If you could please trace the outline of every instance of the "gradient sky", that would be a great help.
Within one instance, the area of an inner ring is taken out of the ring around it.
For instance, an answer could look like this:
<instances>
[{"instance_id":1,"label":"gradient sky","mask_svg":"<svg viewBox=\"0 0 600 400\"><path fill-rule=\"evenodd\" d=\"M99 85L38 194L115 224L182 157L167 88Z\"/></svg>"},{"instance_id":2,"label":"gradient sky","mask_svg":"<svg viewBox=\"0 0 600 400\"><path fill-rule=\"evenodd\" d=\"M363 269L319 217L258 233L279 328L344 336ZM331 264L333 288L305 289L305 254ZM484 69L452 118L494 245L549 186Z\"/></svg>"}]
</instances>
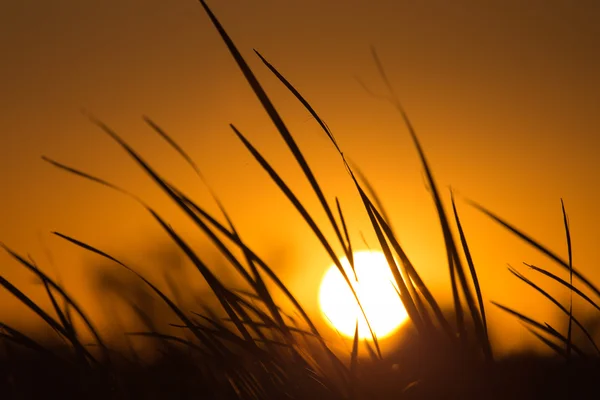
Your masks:
<instances>
[{"instance_id":1,"label":"gradient sky","mask_svg":"<svg viewBox=\"0 0 600 400\"><path fill-rule=\"evenodd\" d=\"M600 283L598 243L600 178L600 75L600 3L594 0L464 1L367 0L341 1L227 1L210 1L210 5L271 94L332 201L339 194L357 247L361 247L360 230L373 245L375 240L350 181L330 143L308 114L251 53L255 47L303 93L332 129L344 151L362 168L379 192L408 253L427 282L444 297L448 281L441 234L433 204L425 188L422 169L405 127L390 105L369 95L355 78L359 77L374 93L386 93L369 52L373 44L422 141L441 189L451 186L461 195L483 204L567 257L559 199L564 199L571 222L575 267ZM96 307L83 283L99 260L48 234L54 229L101 247L152 276L169 241L143 209L128 198L58 170L40 160L43 154L111 181L140 195L200 246L203 242L179 213L121 149L78 111L84 107L116 130L156 167L210 210L217 211L204 187L180 158L140 119L143 114L151 117L174 137L194 158L250 243L274 265L306 305L316 305L317 282L329 262L303 222L227 127L233 122L266 156L302 196L325 228L323 216L285 145L271 125L198 2L191 0L64 0L49 2L22 0L0 5L0 188L0 241L21 253L29 253L44 267L50 269L44 248L49 248L63 282L91 308ZM458 198L458 204L486 298L526 311L546 313L548 302L507 273L507 262L522 270L522 261L561 271ZM0 254L1 273L28 291L41 292L5 254ZM489 304L491 323L497 322L520 338L530 335L515 321L506 320ZM554 291L565 300L567 292Z\"/></svg>"}]
</instances>

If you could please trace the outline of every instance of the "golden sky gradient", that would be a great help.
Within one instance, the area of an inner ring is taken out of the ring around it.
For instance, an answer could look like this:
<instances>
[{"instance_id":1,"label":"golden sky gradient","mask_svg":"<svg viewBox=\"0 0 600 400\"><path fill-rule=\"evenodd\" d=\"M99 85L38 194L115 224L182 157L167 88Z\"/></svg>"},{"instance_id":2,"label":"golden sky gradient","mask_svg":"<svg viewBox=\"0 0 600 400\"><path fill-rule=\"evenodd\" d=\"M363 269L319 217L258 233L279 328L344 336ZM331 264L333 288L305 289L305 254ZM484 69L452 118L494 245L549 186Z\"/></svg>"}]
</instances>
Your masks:
<instances>
[{"instance_id":1,"label":"golden sky gradient","mask_svg":"<svg viewBox=\"0 0 600 400\"><path fill-rule=\"evenodd\" d=\"M356 247L362 247L361 229L371 245L376 242L350 180L332 146L309 115L255 57L251 49L256 48L298 88L330 126L345 153L361 167L377 189L389 211L402 244L424 278L444 298L449 299L448 276L442 237L432 200L425 189L421 164L402 121L389 104L371 97L354 78L358 77L376 93L386 93L369 52L374 44L426 150L439 185L449 201L447 186L492 210L566 257L560 198L564 199L571 223L575 267L600 285L598 241L600 180L600 52L600 3L594 0L468 1L361 0L347 1L210 1L212 8L257 73L301 146L331 201L338 195L347 214ZM99 308L83 281L99 260L49 234L54 229L103 248L153 277L161 259L156 256L169 241L142 207L123 196L60 171L41 161L42 154L106 179L139 194L199 245L205 242L125 153L78 111L84 107L116 130L159 170L213 212L218 212L209 195L184 162L140 118L145 113L171 134L197 162L247 240L272 263L308 307L315 307L319 279L330 262L309 229L232 133L228 123L234 123L282 173L326 228L325 218L283 142L270 123L199 4L192 0L65 0L50 2L23 0L0 5L0 189L0 241L21 253L30 253L42 267L51 270L43 246L49 248L64 284L91 310ZM494 300L555 322L547 301L508 274L507 262L541 283L548 282L522 268L522 261L563 272L458 198L458 204L486 300ZM42 293L9 257L0 252L2 274L30 293ZM532 336L515 321L488 305L490 324L513 332L513 344ZM4 303L2 315L18 313ZM562 300L568 293L554 291Z\"/></svg>"}]
</instances>

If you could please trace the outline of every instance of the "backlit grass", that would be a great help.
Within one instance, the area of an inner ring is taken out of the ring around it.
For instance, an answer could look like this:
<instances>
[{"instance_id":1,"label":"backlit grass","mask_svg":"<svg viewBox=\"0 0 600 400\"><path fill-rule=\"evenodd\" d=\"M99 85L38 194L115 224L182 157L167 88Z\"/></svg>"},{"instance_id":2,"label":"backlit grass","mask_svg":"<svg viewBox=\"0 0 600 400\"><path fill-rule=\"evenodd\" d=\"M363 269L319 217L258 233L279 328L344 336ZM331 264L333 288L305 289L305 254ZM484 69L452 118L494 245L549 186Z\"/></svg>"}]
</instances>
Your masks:
<instances>
[{"instance_id":1,"label":"backlit grass","mask_svg":"<svg viewBox=\"0 0 600 400\"><path fill-rule=\"evenodd\" d=\"M348 161L330 129L301 93L272 63L256 51L258 58L314 118L338 154L359 196L389 267L410 320L404 343L394 354L383 356L378 339L369 325L371 340L359 344L358 325L347 355L336 353L313 320L269 264L248 246L214 192L222 216L212 215L160 173L108 125L86 111L86 115L102 132L112 138L214 245L244 282L244 288L229 288L217 275L201 253L164 219L160 212L127 190L45 156L50 165L124 194L139 203L190 262L210 288L217 307L199 303L192 311L118 258L83 240L58 231L53 233L77 247L117 265L137 277L153 295L170 309L174 321L167 326L157 326L139 305L130 305L147 327L146 331L126 332L129 341L152 340L159 354L152 362L114 350L71 296L32 260L3 245L14 260L42 282L52 308L46 311L10 282L0 275L0 285L44 321L56 333L57 343L43 343L31 335L0 322L4 356L0 373L1 393L13 398L30 398L50 394L81 398L238 398L242 399L325 398L437 398L528 397L547 394L574 394L588 388L597 372L599 350L593 335L573 310L572 297L578 296L600 311L596 300L600 295L598 288L573 267L571 241L567 213L562 206L568 256L566 260L482 206L470 204L562 267L569 276L565 279L540 266L525 264L530 270L550 278L571 290L571 302L566 306L512 266L509 272L553 303L566 318L566 332L503 304L491 303L518 319L530 332L556 353L556 358L527 358L495 361L490 339L481 286L453 195L451 199L452 213L448 213L418 136L386 76L383 65L373 50L374 61L389 91L389 101L402 118L422 163L445 243L447 263L439 272L449 273L453 300L452 310L445 310L438 302L398 241L382 202L361 171ZM299 199L290 183L285 181L238 127L230 124L233 133L292 204L353 290L335 249L340 247L353 268L353 248L348 232L353 221L346 218L337 197L333 200L321 185L274 104L228 34L204 1L200 2L210 20L311 187L335 235L328 239L311 212ZM143 117L148 126L180 154L203 181L202 175L195 163L165 130L149 117ZM293 309L284 309L274 300L282 294ZM90 344L81 340L83 328L95 341ZM576 330L584 335L584 344L574 340ZM543 376L550 381L533 386Z\"/></svg>"}]
</instances>

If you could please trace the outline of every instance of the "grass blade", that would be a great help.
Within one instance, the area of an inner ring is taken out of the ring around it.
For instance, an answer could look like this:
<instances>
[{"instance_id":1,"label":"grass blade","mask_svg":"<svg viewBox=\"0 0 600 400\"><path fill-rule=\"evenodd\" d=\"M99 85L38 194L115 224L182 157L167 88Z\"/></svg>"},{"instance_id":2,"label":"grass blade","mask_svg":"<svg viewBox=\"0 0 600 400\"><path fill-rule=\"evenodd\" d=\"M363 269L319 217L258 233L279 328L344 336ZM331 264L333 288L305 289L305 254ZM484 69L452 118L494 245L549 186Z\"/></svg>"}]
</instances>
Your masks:
<instances>
[{"instance_id":1,"label":"grass blade","mask_svg":"<svg viewBox=\"0 0 600 400\"><path fill-rule=\"evenodd\" d=\"M342 226L344 235L346 242L346 254L349 256L348 260L354 275L355 280L358 281L358 279L355 268L354 262L354 258L351 241L349 236L347 227L338 198L336 196L336 204L338 212Z\"/></svg>"},{"instance_id":2,"label":"grass blade","mask_svg":"<svg viewBox=\"0 0 600 400\"><path fill-rule=\"evenodd\" d=\"M536 266L524 263L528 267L544 275L549 277L574 292L583 299L587 301L591 305L595 308L600 311L600 306L592 300L585 294L580 290L554 274Z\"/></svg>"},{"instance_id":3,"label":"grass blade","mask_svg":"<svg viewBox=\"0 0 600 400\"><path fill-rule=\"evenodd\" d=\"M543 289L527 278L513 268L509 266L509 271L515 276L519 279L535 289L559 308L562 312L571 317L572 322L574 322L582 331L588 339L600 356L600 350L596 344L592 336L589 332L578 319L573 316L571 312L564 307L559 301Z\"/></svg>"},{"instance_id":4,"label":"grass blade","mask_svg":"<svg viewBox=\"0 0 600 400\"><path fill-rule=\"evenodd\" d=\"M569 284L573 287L573 274L572 251L571 238L569 226L568 216L567 216L563 200L561 198L561 205L566 236L568 253L569 273ZM572 337L571 334L573 318L573 290L570 290L569 310L568 333L567 337L568 339L566 352L567 354L567 359L570 359L571 355L571 341Z\"/></svg>"},{"instance_id":5,"label":"grass blade","mask_svg":"<svg viewBox=\"0 0 600 400\"><path fill-rule=\"evenodd\" d=\"M566 345L567 339L548 324L542 324L512 309L492 301L492 305L493 304L501 309L506 312L512 315L518 319L523 323L527 324L536 328L554 337L559 340ZM585 353L578 348L577 346L573 345L572 349L585 358ZM564 353L564 349L559 347L562 352ZM552 346L549 346L553 349L556 349ZM544 343L548 344L545 340Z\"/></svg>"},{"instance_id":6,"label":"grass blade","mask_svg":"<svg viewBox=\"0 0 600 400\"><path fill-rule=\"evenodd\" d=\"M489 348L485 352L492 357L492 353L488 335L486 318L484 305L480 286L475 267L461 222L457 210L453 193L451 192L451 201L456 223L459 233L464 252L474 286L479 306L479 310L481 314L481 319L483 323L484 332L486 341L482 342Z\"/></svg>"},{"instance_id":7,"label":"grass blade","mask_svg":"<svg viewBox=\"0 0 600 400\"><path fill-rule=\"evenodd\" d=\"M0 286L4 287L11 294L48 324L50 327L69 340L75 349L79 351L83 354L85 354L85 358L82 360L87 364L88 361L92 361L97 363L93 355L88 352L80 342L72 338L64 327L49 315L27 296L3 277L0 275Z\"/></svg>"},{"instance_id":8,"label":"grass blade","mask_svg":"<svg viewBox=\"0 0 600 400\"><path fill-rule=\"evenodd\" d=\"M196 329L194 329L194 324L176 304L172 301L161 291L149 281L141 275L114 257L90 245L70 237L66 235L55 232L56 235L77 246L114 262L134 274L153 290L169 307L186 326L188 326L198 339L210 349L216 350L210 341L200 332ZM220 352L215 351L216 355Z\"/></svg>"},{"instance_id":9,"label":"grass blade","mask_svg":"<svg viewBox=\"0 0 600 400\"><path fill-rule=\"evenodd\" d=\"M377 340L356 292L349 279L346 272L340 262L331 246L306 209L287 185L280 177L277 173L264 158L243 135L234 125L230 125L234 132L262 167L294 206L304 219L325 249L328 254L342 275L347 284L350 288L366 321L378 353L381 354Z\"/></svg>"},{"instance_id":10,"label":"grass blade","mask_svg":"<svg viewBox=\"0 0 600 400\"><path fill-rule=\"evenodd\" d=\"M222 39L259 101L289 148L310 184L327 216L341 245L343 245L343 238L337 223L321 189L312 171L280 115L256 77L228 34L204 0L199 0L212 23L217 30Z\"/></svg>"},{"instance_id":11,"label":"grass blade","mask_svg":"<svg viewBox=\"0 0 600 400\"><path fill-rule=\"evenodd\" d=\"M464 269L450 227L439 192L430 167L419 139L413 126L396 94L389 80L381 62L374 48L372 48L372 54L378 70L390 93L390 100L400 114L409 132L419 156L424 169L438 215L439 220L446 245L448 262L451 275L453 268L456 268L456 272L472 318L475 325L476 333L485 355L488 360L492 358L491 351L488 344L487 338L484 334L484 327L475 301L466 280ZM457 315L462 314L462 308L459 302L455 304ZM465 331L465 326L459 326L459 331Z\"/></svg>"},{"instance_id":12,"label":"grass blade","mask_svg":"<svg viewBox=\"0 0 600 400\"><path fill-rule=\"evenodd\" d=\"M557 263L567 271L572 271L573 276L579 279L587 287L594 292L594 294L600 297L600 290L589 280L574 268L569 268L569 263L531 237L487 209L472 201L467 200L468 203L486 215L530 245Z\"/></svg>"}]
</instances>

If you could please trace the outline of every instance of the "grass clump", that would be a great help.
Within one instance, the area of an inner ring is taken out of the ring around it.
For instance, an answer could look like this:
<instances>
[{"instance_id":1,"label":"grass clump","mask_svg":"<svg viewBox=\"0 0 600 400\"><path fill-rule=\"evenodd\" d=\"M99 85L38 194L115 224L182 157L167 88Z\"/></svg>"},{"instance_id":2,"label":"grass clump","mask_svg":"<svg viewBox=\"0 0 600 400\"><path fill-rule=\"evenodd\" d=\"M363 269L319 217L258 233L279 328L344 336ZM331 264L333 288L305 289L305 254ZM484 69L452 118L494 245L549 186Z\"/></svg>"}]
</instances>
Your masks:
<instances>
[{"instance_id":1,"label":"grass clump","mask_svg":"<svg viewBox=\"0 0 600 400\"><path fill-rule=\"evenodd\" d=\"M371 361L359 360L358 323L347 361L334 353L316 324L271 267L247 245L216 195L212 194L226 222L222 223L154 169L108 125L86 112L91 122L113 139L216 247L246 284L243 290L230 288L217 276L199 252L151 206L123 188L44 156L44 160L56 167L129 196L143 206L181 252L187 257L208 285L219 306L215 309L203 304L196 305L204 312L190 312L150 281L117 258L87 243L58 231L53 234L123 268L138 277L152 294L163 302L179 321L169 325L181 334L170 334L148 321L148 330L126 333L131 340L152 339L160 349L158 360L151 364L112 351L83 311L61 286L40 270L36 264L3 245L14 259L41 280L52 307L51 313L42 309L13 284L0 276L0 284L48 325L62 341L62 347L48 346L1 322L0 331L6 355L2 392L24 398L54 391L72 397L104 398L205 397L211 398L274 399L398 397L413 398L504 396L531 395L526 389L518 390L522 379L506 373L515 369L513 364L495 360L490 342L483 295L453 195L451 199L452 214L448 214L418 136L392 87L374 50L374 61L389 90L389 100L402 117L423 165L444 239L453 300L451 313L442 309L401 246L379 197L359 169L348 161L330 129L305 98L263 55L255 51L260 60L311 114L335 148L358 193L408 313L413 330L408 333L407 345L390 358L411 366L411 370L394 368L382 355L379 340L369 325L373 347L365 342ZM337 198L333 207L279 112L219 20L203 0L199 2L302 171L334 231L335 241L330 241L293 190L236 126L231 124L232 131L295 208L344 277L360 306L360 301L334 249L339 245L353 268L353 247L348 234L348 221ZM526 264L531 270L555 280L572 292L568 308L532 281L513 268L508 271L556 305L568 319L567 335L546 323L539 322L502 304L492 303L512 315L559 356L565 358L573 372L584 362L597 363L599 351L591 332L574 315L572 303L573 292L599 310L597 303L574 284L576 278L597 297L600 291L573 266L568 216L563 206L569 260L565 260L480 205L469 202L473 206L569 271L569 281L537 266ZM143 117L148 126L181 155L203 181L200 170L188 154L153 119ZM56 373L44 378L43 372L25 373L23 360L32 359ZM290 302L297 317L293 317L279 307L271 285ZM594 351L590 353L573 340L573 325L582 331ZM73 318L79 318L95 340L93 344L83 343ZM565 374L561 364L546 363L549 374ZM571 379L570 394L585 389L584 383ZM524 357L520 362L524 369L532 361ZM453 232L452 219L456 225L459 241ZM137 308L137 314L144 318L144 309ZM579 380L586 377L577 371Z\"/></svg>"}]
</instances>

